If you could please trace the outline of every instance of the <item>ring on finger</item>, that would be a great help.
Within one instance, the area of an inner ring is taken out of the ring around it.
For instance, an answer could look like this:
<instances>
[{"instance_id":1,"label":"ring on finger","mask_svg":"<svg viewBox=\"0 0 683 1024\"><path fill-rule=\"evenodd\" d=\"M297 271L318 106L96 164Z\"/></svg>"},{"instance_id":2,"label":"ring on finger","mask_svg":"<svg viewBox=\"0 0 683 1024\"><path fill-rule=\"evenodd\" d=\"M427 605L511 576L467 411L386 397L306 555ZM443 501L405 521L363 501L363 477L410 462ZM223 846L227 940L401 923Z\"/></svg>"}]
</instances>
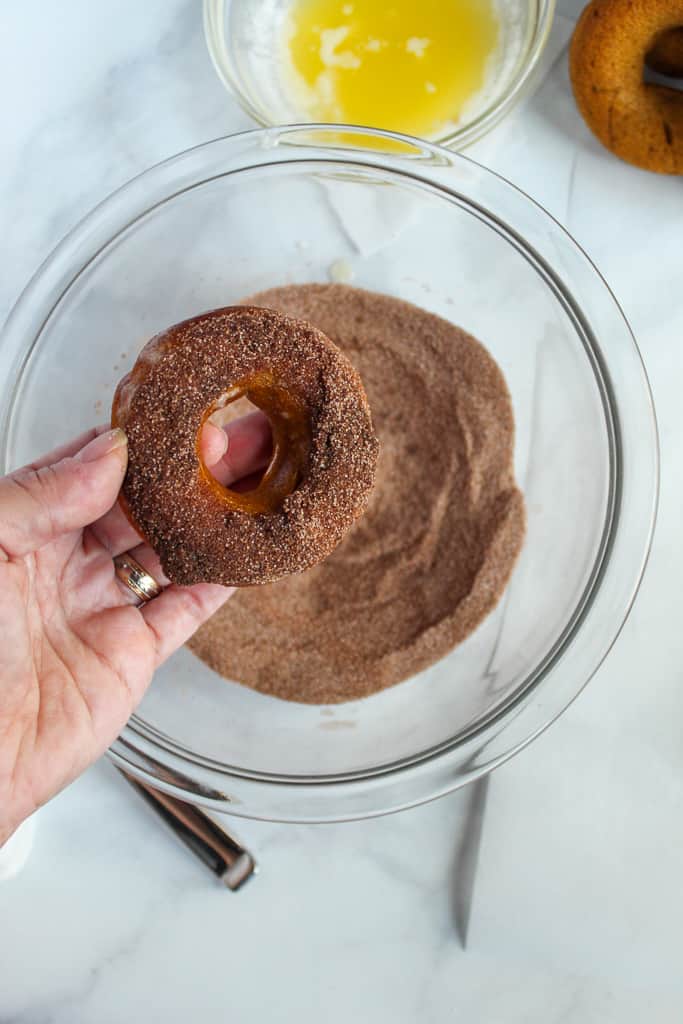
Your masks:
<instances>
[{"instance_id":1,"label":"ring on finger","mask_svg":"<svg viewBox=\"0 0 683 1024\"><path fill-rule=\"evenodd\" d=\"M162 587L154 578L130 553L126 552L113 558L116 577L143 603L147 602L159 596L162 592Z\"/></svg>"}]
</instances>

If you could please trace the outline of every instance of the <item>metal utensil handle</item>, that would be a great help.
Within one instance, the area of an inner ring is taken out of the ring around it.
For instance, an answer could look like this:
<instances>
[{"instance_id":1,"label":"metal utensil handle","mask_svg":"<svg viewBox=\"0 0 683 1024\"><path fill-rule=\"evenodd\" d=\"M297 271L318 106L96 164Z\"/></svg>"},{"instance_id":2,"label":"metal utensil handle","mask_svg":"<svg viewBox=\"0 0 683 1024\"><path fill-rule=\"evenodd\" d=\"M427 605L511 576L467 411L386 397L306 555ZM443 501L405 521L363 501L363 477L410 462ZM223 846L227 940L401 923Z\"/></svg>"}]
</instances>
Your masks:
<instances>
[{"instance_id":1,"label":"metal utensil handle","mask_svg":"<svg viewBox=\"0 0 683 1024\"><path fill-rule=\"evenodd\" d=\"M231 890L237 890L256 870L256 860L238 841L201 810L194 806L147 785L119 768L124 778L145 800L148 805L173 831L198 858Z\"/></svg>"}]
</instances>

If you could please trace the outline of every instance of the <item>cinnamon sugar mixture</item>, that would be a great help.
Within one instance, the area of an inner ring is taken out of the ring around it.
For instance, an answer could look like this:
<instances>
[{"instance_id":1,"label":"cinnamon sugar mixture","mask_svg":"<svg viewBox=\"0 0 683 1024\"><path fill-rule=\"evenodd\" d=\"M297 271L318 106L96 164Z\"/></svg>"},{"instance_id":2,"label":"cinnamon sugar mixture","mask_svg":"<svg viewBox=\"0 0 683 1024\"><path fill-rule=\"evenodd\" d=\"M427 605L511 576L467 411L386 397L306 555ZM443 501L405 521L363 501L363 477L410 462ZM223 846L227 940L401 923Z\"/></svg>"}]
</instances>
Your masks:
<instances>
[{"instance_id":1,"label":"cinnamon sugar mixture","mask_svg":"<svg viewBox=\"0 0 683 1024\"><path fill-rule=\"evenodd\" d=\"M514 422L505 380L493 359L477 341L447 321L394 298L342 285L310 285L275 288L247 300L309 321L330 337L348 356L363 379L381 446L375 486L366 514L327 560L306 572L269 585L241 590L189 642L193 651L218 673L268 694L295 701L325 704L356 699L393 685L436 662L470 634L497 603L509 579L524 538L525 504L513 476Z\"/></svg>"}]
</instances>

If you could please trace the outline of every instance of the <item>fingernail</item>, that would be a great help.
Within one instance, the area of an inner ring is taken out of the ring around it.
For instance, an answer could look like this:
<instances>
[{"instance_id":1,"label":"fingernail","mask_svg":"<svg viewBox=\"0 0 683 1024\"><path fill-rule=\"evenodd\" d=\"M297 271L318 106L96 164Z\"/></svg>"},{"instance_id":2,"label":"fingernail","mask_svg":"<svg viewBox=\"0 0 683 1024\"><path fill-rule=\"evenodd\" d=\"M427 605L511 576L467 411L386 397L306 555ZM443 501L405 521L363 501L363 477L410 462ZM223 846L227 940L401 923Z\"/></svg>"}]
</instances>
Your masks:
<instances>
[{"instance_id":1,"label":"fingernail","mask_svg":"<svg viewBox=\"0 0 683 1024\"><path fill-rule=\"evenodd\" d=\"M207 421L205 429L209 427L215 436L215 446L216 450L212 452L212 465L218 462L224 457L227 452L229 443L229 439L225 430L216 424Z\"/></svg>"},{"instance_id":2,"label":"fingernail","mask_svg":"<svg viewBox=\"0 0 683 1024\"><path fill-rule=\"evenodd\" d=\"M98 460L118 449L123 449L127 444L127 437L123 430L119 428L115 428L104 433L96 437L81 450L76 457L80 462L93 462Z\"/></svg>"}]
</instances>

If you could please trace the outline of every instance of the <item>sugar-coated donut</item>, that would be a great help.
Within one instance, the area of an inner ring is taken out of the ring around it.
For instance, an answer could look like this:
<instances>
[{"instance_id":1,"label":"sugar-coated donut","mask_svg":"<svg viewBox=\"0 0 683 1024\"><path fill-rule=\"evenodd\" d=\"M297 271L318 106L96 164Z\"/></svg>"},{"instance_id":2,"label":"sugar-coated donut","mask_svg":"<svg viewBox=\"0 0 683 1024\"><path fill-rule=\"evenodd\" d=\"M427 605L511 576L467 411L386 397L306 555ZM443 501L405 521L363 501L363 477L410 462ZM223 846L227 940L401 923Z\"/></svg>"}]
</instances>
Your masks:
<instances>
[{"instance_id":1,"label":"sugar-coated donut","mask_svg":"<svg viewBox=\"0 0 683 1024\"><path fill-rule=\"evenodd\" d=\"M676 89L643 81L644 65L649 52L671 31L683 25L683 0L593 0L583 12L577 24L570 47L570 75L578 108L592 131L605 146L621 158L644 169L671 174L683 174L683 94Z\"/></svg>"},{"instance_id":2,"label":"sugar-coated donut","mask_svg":"<svg viewBox=\"0 0 683 1024\"><path fill-rule=\"evenodd\" d=\"M320 331L307 323L266 309L244 306L213 310L171 327L147 342L131 372L118 385L112 406L112 425L122 427L128 435L129 464L122 490L122 503L131 520L160 557L164 571L171 581L185 585L203 581L239 586L270 582L310 567L329 555L364 510L373 482L379 448L362 382L347 357ZM254 490L241 494L217 483L199 456L199 436L205 420L218 409L244 395L270 417L274 454L262 480Z\"/></svg>"}]
</instances>

